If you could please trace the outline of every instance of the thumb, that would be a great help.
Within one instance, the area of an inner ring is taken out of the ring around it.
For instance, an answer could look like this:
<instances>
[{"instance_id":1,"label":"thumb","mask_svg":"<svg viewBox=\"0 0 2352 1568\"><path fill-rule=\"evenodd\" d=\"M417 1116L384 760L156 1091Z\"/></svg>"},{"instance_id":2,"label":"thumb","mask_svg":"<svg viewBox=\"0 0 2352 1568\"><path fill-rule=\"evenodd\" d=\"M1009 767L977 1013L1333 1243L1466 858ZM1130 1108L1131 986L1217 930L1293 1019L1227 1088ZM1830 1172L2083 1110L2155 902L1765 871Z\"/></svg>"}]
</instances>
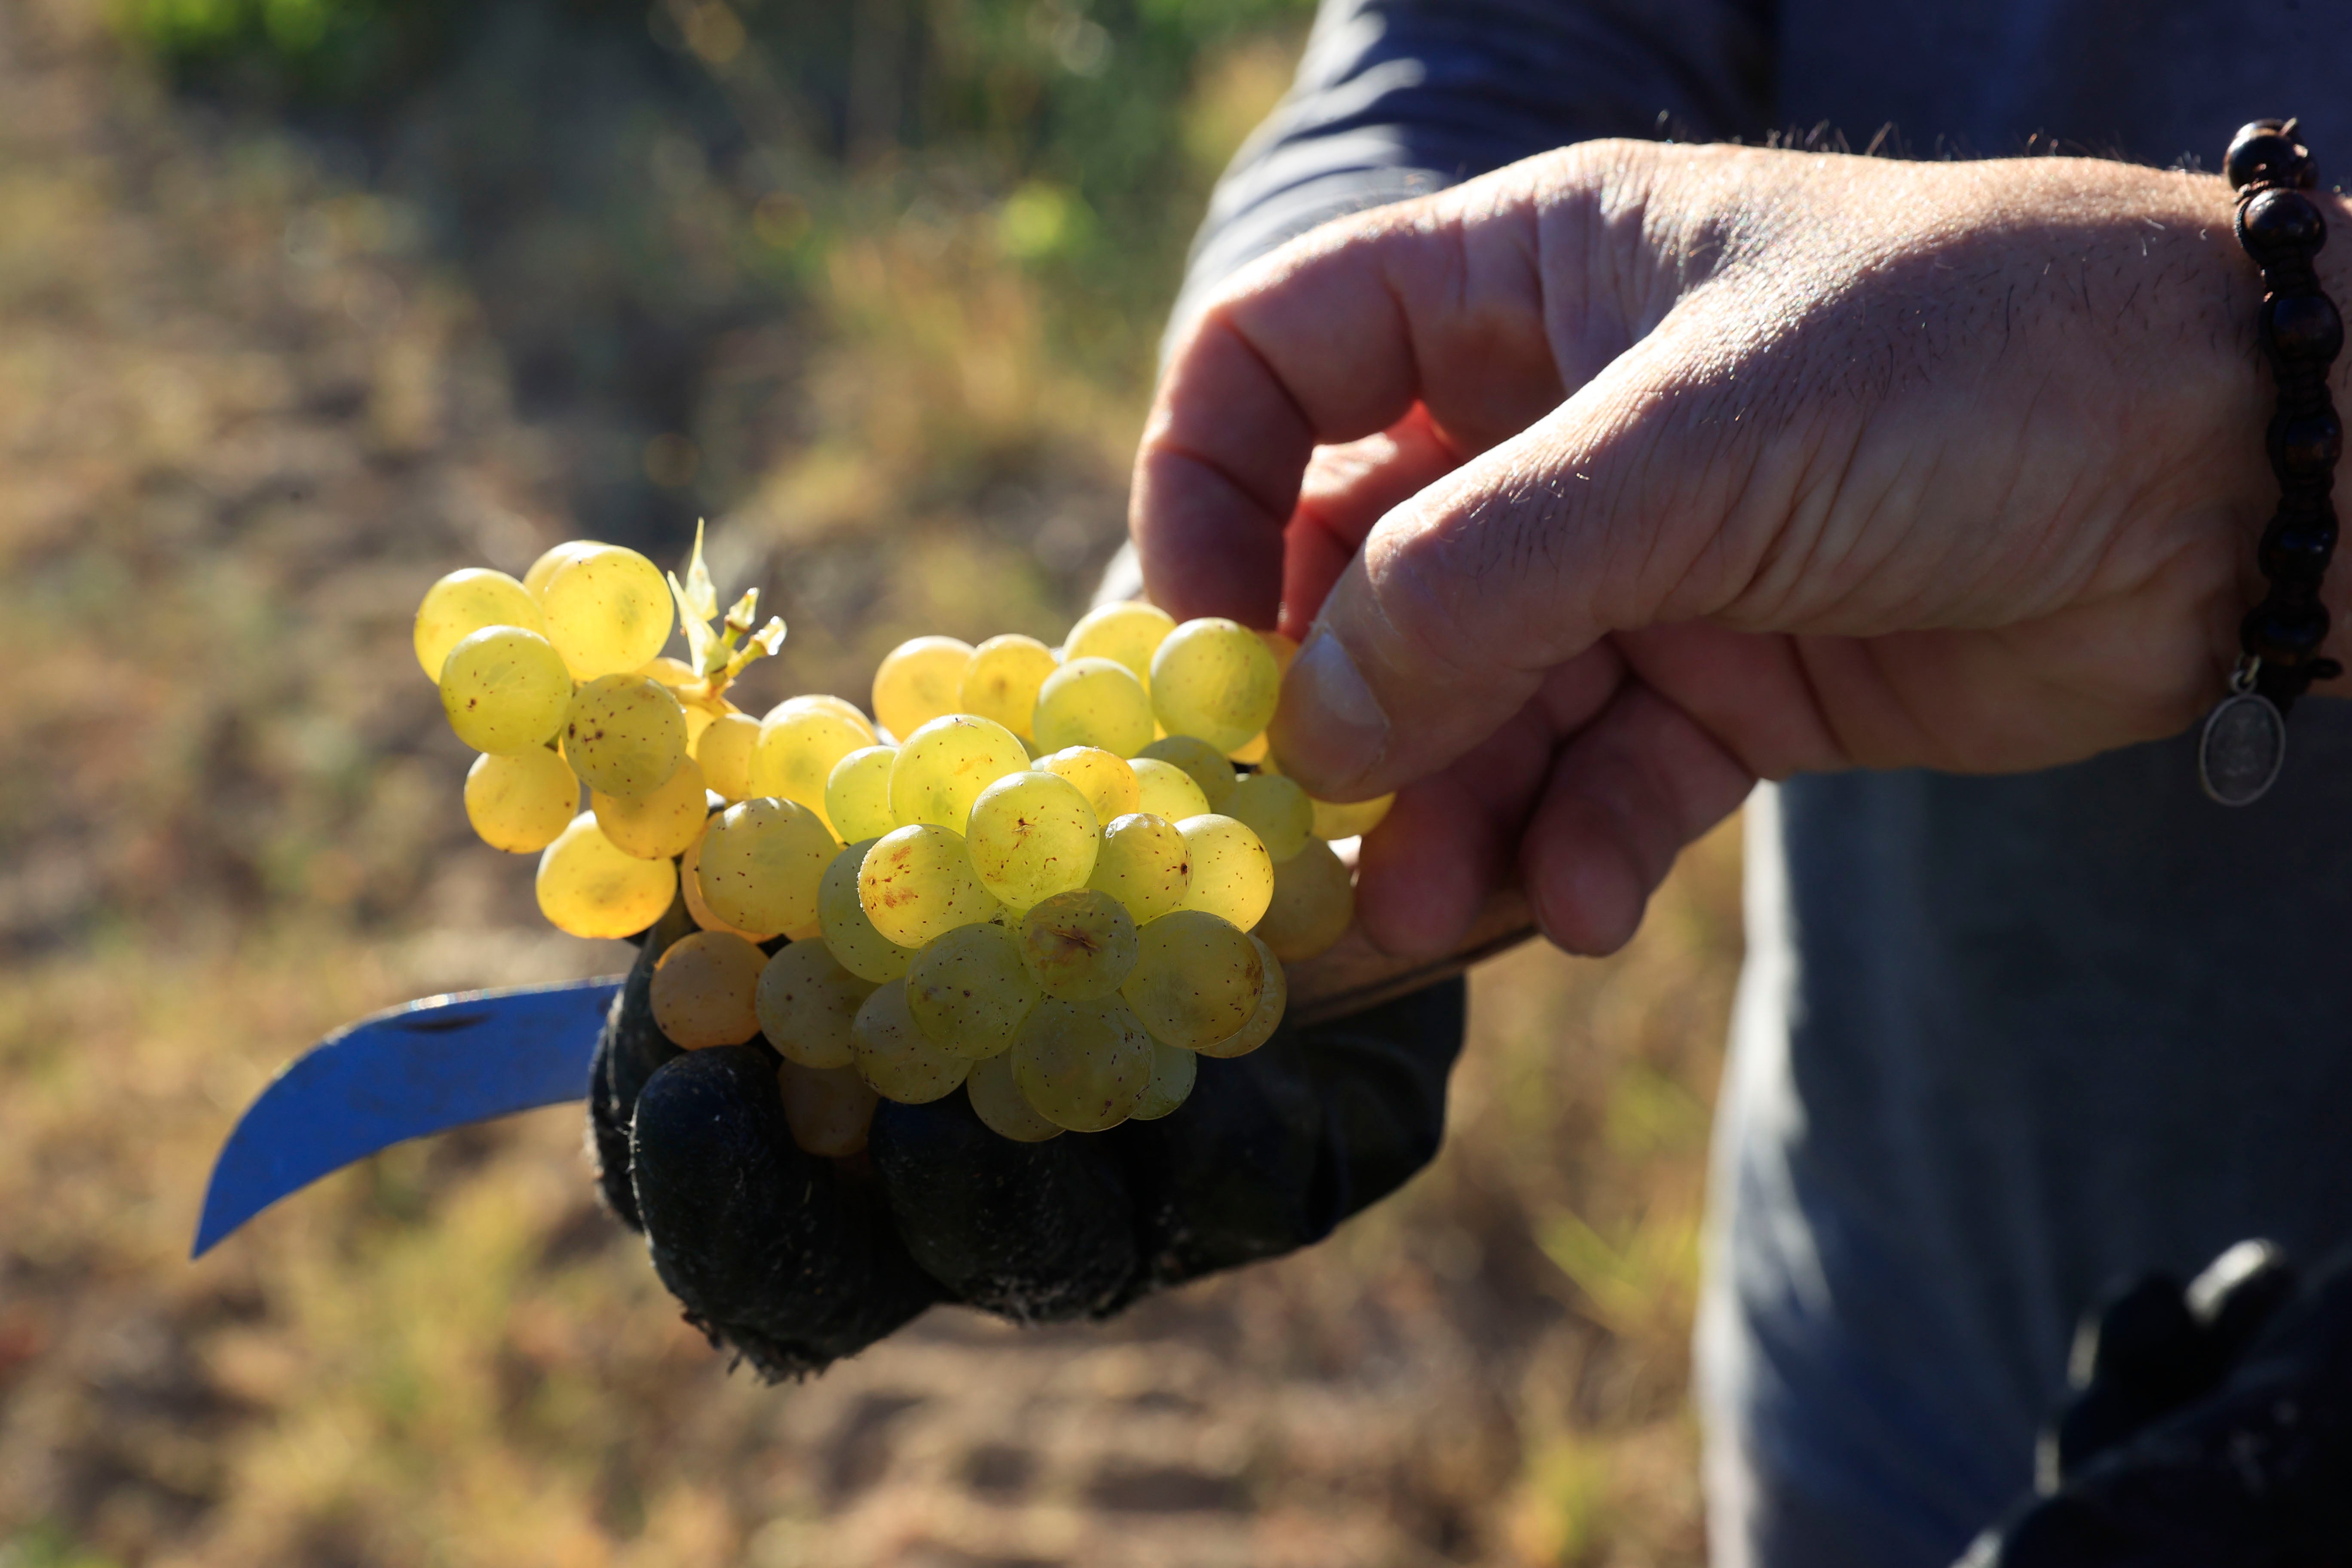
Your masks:
<instances>
[{"instance_id":1,"label":"thumb","mask_svg":"<svg viewBox=\"0 0 2352 1568\"><path fill-rule=\"evenodd\" d=\"M1461 757L1525 705L1548 670L1574 658L1609 633L1717 611L1744 584L1772 528L1771 498L1756 487L1752 421L1717 416L1702 356L1685 346L1705 333L1695 311L1684 307L1528 431L1484 453L1384 516L1335 585L1290 668L1269 738L1284 769L1322 799L1365 799L1433 773Z\"/></svg>"}]
</instances>

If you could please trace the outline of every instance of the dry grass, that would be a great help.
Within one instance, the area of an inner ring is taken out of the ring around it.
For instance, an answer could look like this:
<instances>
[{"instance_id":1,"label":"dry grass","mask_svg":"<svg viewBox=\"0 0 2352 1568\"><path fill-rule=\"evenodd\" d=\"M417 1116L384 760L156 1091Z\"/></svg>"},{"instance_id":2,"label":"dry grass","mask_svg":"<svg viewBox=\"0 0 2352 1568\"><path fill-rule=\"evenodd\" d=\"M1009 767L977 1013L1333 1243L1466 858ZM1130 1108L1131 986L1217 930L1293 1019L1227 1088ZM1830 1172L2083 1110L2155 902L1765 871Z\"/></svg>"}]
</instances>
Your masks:
<instances>
[{"instance_id":1,"label":"dry grass","mask_svg":"<svg viewBox=\"0 0 2352 1568\"><path fill-rule=\"evenodd\" d=\"M544 933L529 909L527 867L469 843L455 802L463 763L406 652L405 616L425 582L467 561L516 567L569 529L579 427L524 412L477 284L425 244L414 216L274 131L230 129L165 98L115 53L87 9L61 1L0 8L0 611L13 634L0 738L0 1565L152 1564L1140 1564L1696 1563L1701 1556L1685 1384L1703 1145L1738 946L1736 844L1720 833L1692 854L1633 948L1603 964L1525 950L1480 974L1446 1152L1404 1193L1307 1254L1178 1292L1108 1326L1024 1332L950 1310L811 1384L774 1391L733 1376L679 1321L637 1246L590 1201L575 1112L557 1110L393 1151L284 1205L197 1266L184 1258L205 1170L231 1118L282 1058L341 1019L429 989L607 970L612 952ZM1055 631L1117 533L1140 383L1087 369L1057 347L994 212L859 229L833 248L801 317L713 352L694 438L746 476L721 508L722 566L774 585L794 635L766 690L847 687L908 632ZM1254 43L1206 79L1194 121L1210 166L1280 79L1281 48Z\"/></svg>"}]
</instances>

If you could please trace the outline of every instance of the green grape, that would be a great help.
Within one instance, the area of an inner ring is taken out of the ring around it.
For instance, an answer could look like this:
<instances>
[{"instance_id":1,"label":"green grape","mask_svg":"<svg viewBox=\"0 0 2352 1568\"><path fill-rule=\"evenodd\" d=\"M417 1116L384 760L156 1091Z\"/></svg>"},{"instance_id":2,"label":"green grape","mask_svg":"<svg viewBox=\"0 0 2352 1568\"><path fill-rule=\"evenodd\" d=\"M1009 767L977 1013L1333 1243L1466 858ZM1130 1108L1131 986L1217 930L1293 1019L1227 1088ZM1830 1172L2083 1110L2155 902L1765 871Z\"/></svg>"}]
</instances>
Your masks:
<instances>
[{"instance_id":1,"label":"green grape","mask_svg":"<svg viewBox=\"0 0 2352 1568\"><path fill-rule=\"evenodd\" d=\"M761 1033L786 1060L811 1068L839 1068L853 1065L851 1026L856 1013L877 984L846 970L823 942L799 942L786 945L767 960L757 983L754 1003Z\"/></svg>"},{"instance_id":2,"label":"green grape","mask_svg":"<svg viewBox=\"0 0 2352 1568\"><path fill-rule=\"evenodd\" d=\"M1311 839L1314 816L1311 800L1296 782L1276 773L1259 773L1239 780L1223 803L1213 808L1246 824L1257 836L1270 857L1278 864L1298 854Z\"/></svg>"},{"instance_id":3,"label":"green grape","mask_svg":"<svg viewBox=\"0 0 2352 1568\"><path fill-rule=\"evenodd\" d=\"M679 890L692 919L699 929L730 931L756 943L762 943L781 933L774 931L746 931L720 920L710 909L702 896L699 867L702 849L708 839L707 822L706 829L684 853L678 862Z\"/></svg>"},{"instance_id":4,"label":"green grape","mask_svg":"<svg viewBox=\"0 0 2352 1568\"><path fill-rule=\"evenodd\" d=\"M1151 742L1155 734L1150 700L1141 682L1122 664L1105 658L1087 658L1067 660L1041 685L1034 719L1034 734L1041 751L1050 752L1078 745L1098 747L1122 756L1131 756Z\"/></svg>"},{"instance_id":5,"label":"green grape","mask_svg":"<svg viewBox=\"0 0 2352 1568\"><path fill-rule=\"evenodd\" d=\"M880 933L864 910L858 883L863 862L878 839L868 837L845 848L827 868L818 896L824 944L850 973L871 983L884 982L904 976L918 949L899 944Z\"/></svg>"},{"instance_id":6,"label":"green grape","mask_svg":"<svg viewBox=\"0 0 2352 1568\"><path fill-rule=\"evenodd\" d=\"M1046 995L1061 1000L1084 1001L1107 997L1118 989L1135 966L1139 949L1138 927L1130 914L1114 899L1089 888L1057 894L1033 907L1018 922L1020 958Z\"/></svg>"},{"instance_id":7,"label":"green grape","mask_svg":"<svg viewBox=\"0 0 2352 1568\"><path fill-rule=\"evenodd\" d=\"M1133 813L1112 819L1105 827L1088 887L1115 898L1139 925L1181 908L1190 884L1190 849L1181 832L1166 819L1148 813Z\"/></svg>"},{"instance_id":8,"label":"green grape","mask_svg":"<svg viewBox=\"0 0 2352 1568\"><path fill-rule=\"evenodd\" d=\"M763 724L804 710L818 710L834 714L858 730L866 738L860 744L875 744L878 739L874 724L856 705L842 698L828 694L803 694L783 700L761 717Z\"/></svg>"},{"instance_id":9,"label":"green grape","mask_svg":"<svg viewBox=\"0 0 2352 1568\"><path fill-rule=\"evenodd\" d=\"M1136 600L1103 605L1087 613L1070 630L1062 653L1065 660L1102 657L1122 664L1148 687L1152 656L1161 641L1175 628L1174 619L1160 608Z\"/></svg>"},{"instance_id":10,"label":"green grape","mask_svg":"<svg viewBox=\"0 0 2352 1568\"><path fill-rule=\"evenodd\" d=\"M1198 1049L1201 1056L1225 1058L1240 1057L1256 1049L1269 1039L1282 1020L1287 999L1286 976L1281 963L1264 942L1252 939L1265 970L1265 984L1248 1022L1238 1032Z\"/></svg>"},{"instance_id":11,"label":"green grape","mask_svg":"<svg viewBox=\"0 0 2352 1568\"><path fill-rule=\"evenodd\" d=\"M1359 837L1370 832L1385 819L1395 800L1393 793L1365 801L1354 803L1333 803L1310 799L1314 835L1327 841Z\"/></svg>"},{"instance_id":12,"label":"green grape","mask_svg":"<svg viewBox=\"0 0 2352 1568\"><path fill-rule=\"evenodd\" d=\"M825 786L835 766L850 752L874 744L871 731L861 721L853 723L835 710L812 705L797 708L789 703L761 721L750 771L751 794L791 799L824 815Z\"/></svg>"},{"instance_id":13,"label":"green grape","mask_svg":"<svg viewBox=\"0 0 2352 1568\"><path fill-rule=\"evenodd\" d=\"M965 831L973 802L992 784L1008 774L1027 770L1029 759L1019 739L995 721L953 712L923 724L906 737L892 764L888 791L892 814L900 826L929 824L950 829L960 836Z\"/></svg>"},{"instance_id":14,"label":"green grape","mask_svg":"<svg viewBox=\"0 0 2352 1568\"><path fill-rule=\"evenodd\" d=\"M805 1153L823 1158L847 1158L866 1148L869 1128L879 1098L851 1066L814 1069L789 1060L779 1065L778 1082L789 1131L795 1144Z\"/></svg>"},{"instance_id":15,"label":"green grape","mask_svg":"<svg viewBox=\"0 0 2352 1568\"><path fill-rule=\"evenodd\" d=\"M1196 737L1173 733L1154 742L1140 752L1139 757L1173 763L1192 779L1203 797L1203 810L1226 811L1225 799L1236 786L1236 769L1222 752Z\"/></svg>"},{"instance_id":16,"label":"green grape","mask_svg":"<svg viewBox=\"0 0 2352 1568\"><path fill-rule=\"evenodd\" d=\"M861 1078L882 1097L902 1103L921 1104L945 1097L963 1082L971 1066L971 1058L951 1053L933 1043L914 1020L909 1005L907 982L901 978L879 985L864 1002L852 1022L855 1064Z\"/></svg>"},{"instance_id":17,"label":"green grape","mask_svg":"<svg viewBox=\"0 0 2352 1568\"><path fill-rule=\"evenodd\" d=\"M1329 949L1349 929L1354 915L1354 892L1349 868L1325 841L1310 838L1307 849L1275 867L1272 897L1254 930L1271 950L1286 963L1303 962Z\"/></svg>"},{"instance_id":18,"label":"green grape","mask_svg":"<svg viewBox=\"0 0 2352 1568\"><path fill-rule=\"evenodd\" d=\"M1028 1102L1013 1076L1009 1052L974 1063L966 1080L965 1089L971 1106L983 1123L1003 1137L1020 1142L1040 1142L1060 1135L1064 1129L1039 1114Z\"/></svg>"},{"instance_id":19,"label":"green grape","mask_svg":"<svg viewBox=\"0 0 2352 1568\"><path fill-rule=\"evenodd\" d=\"M780 932L800 942L818 932L818 892L825 870L841 847L817 814L794 802L757 798L730 806L710 820L701 845L698 875L703 900L722 921L741 930Z\"/></svg>"},{"instance_id":20,"label":"green grape","mask_svg":"<svg viewBox=\"0 0 2352 1568\"><path fill-rule=\"evenodd\" d=\"M541 554L527 571L521 583L536 602L543 600L547 584L556 571L577 556L604 547L596 541L569 541L552 547Z\"/></svg>"},{"instance_id":21,"label":"green grape","mask_svg":"<svg viewBox=\"0 0 2352 1568\"><path fill-rule=\"evenodd\" d=\"M1140 927L1137 962L1119 992L1156 1039L1194 1050L1233 1036L1249 1021L1265 984L1265 971L1259 946L1244 931L1213 914L1187 908Z\"/></svg>"},{"instance_id":22,"label":"green grape","mask_svg":"<svg viewBox=\"0 0 2352 1568\"><path fill-rule=\"evenodd\" d=\"M1072 746L1039 757L1032 763L1036 770L1052 773L1073 784L1087 799L1098 822L1107 823L1116 817L1139 809L1140 791L1133 771L1118 754L1092 746Z\"/></svg>"},{"instance_id":23,"label":"green grape","mask_svg":"<svg viewBox=\"0 0 2352 1568\"><path fill-rule=\"evenodd\" d=\"M971 805L965 845L975 872L991 894L1016 911L1055 894L1085 886L1096 862L1101 832L1091 806L1077 788L1052 773L1025 770L1003 776L982 791Z\"/></svg>"},{"instance_id":24,"label":"green grape","mask_svg":"<svg viewBox=\"0 0 2352 1568\"><path fill-rule=\"evenodd\" d=\"M692 754L699 765L707 787L731 802L748 798L754 793L751 786L751 765L761 734L760 723L744 713L716 715L690 742ZM687 709L689 727L697 710Z\"/></svg>"},{"instance_id":25,"label":"green grape","mask_svg":"<svg viewBox=\"0 0 2352 1568\"><path fill-rule=\"evenodd\" d=\"M1150 689L1156 716L1171 733L1198 736L1223 752L1242 748L1265 730L1275 710L1280 689L1280 672L1274 654L1258 634L1231 619L1207 618L1185 622L1170 634L1154 653Z\"/></svg>"},{"instance_id":26,"label":"green grape","mask_svg":"<svg viewBox=\"0 0 2352 1568\"><path fill-rule=\"evenodd\" d=\"M701 685L703 679L686 661L662 655L650 660L635 673L654 680L676 692L689 687Z\"/></svg>"},{"instance_id":27,"label":"green grape","mask_svg":"<svg viewBox=\"0 0 2352 1568\"><path fill-rule=\"evenodd\" d=\"M1131 1114L1133 1121L1152 1121L1164 1117L1179 1108L1191 1094L1197 1078L1198 1056L1195 1052L1155 1041L1152 1076L1142 1100Z\"/></svg>"},{"instance_id":28,"label":"green grape","mask_svg":"<svg viewBox=\"0 0 2352 1568\"><path fill-rule=\"evenodd\" d=\"M1230 816L1213 814L1188 817L1176 825L1187 843L1190 873L1183 908L1216 914L1244 931L1256 924L1265 911L1273 893L1275 866L1263 843L1247 826Z\"/></svg>"},{"instance_id":29,"label":"green grape","mask_svg":"<svg viewBox=\"0 0 2352 1568\"><path fill-rule=\"evenodd\" d=\"M1139 783L1139 810L1174 822L1208 813L1213 809L1199 785L1187 772L1174 763L1139 756L1129 763Z\"/></svg>"},{"instance_id":30,"label":"green grape","mask_svg":"<svg viewBox=\"0 0 2352 1568\"><path fill-rule=\"evenodd\" d=\"M571 935L590 938L623 938L645 930L667 912L677 889L677 872L669 861L640 859L622 852L603 836L592 813L583 812L543 850L534 884L540 909L549 922Z\"/></svg>"},{"instance_id":31,"label":"green grape","mask_svg":"<svg viewBox=\"0 0 2352 1568\"><path fill-rule=\"evenodd\" d=\"M861 906L881 935L906 947L920 948L957 927L993 919L1002 907L979 881L960 833L936 825L919 824L896 829L877 841L862 860L857 885Z\"/></svg>"},{"instance_id":32,"label":"green grape","mask_svg":"<svg viewBox=\"0 0 2352 1568\"><path fill-rule=\"evenodd\" d=\"M509 853L536 853L553 841L570 823L578 810L579 784L567 764L551 752L541 746L511 756L483 754L469 768L464 788L464 805L470 825L486 844Z\"/></svg>"},{"instance_id":33,"label":"green grape","mask_svg":"<svg viewBox=\"0 0 2352 1568\"><path fill-rule=\"evenodd\" d=\"M974 649L963 671L959 690L959 710L995 721L1022 738L1030 736L1038 690L1044 680L1059 667L1053 651L1034 638L1013 633L989 638Z\"/></svg>"},{"instance_id":34,"label":"green grape","mask_svg":"<svg viewBox=\"0 0 2352 1568\"><path fill-rule=\"evenodd\" d=\"M932 1042L955 1054L977 1060L1009 1050L1023 1021L1044 995L1025 967L1016 941L1003 927L986 922L956 928L926 946L912 962L905 977L908 1005L917 1022Z\"/></svg>"},{"instance_id":35,"label":"green grape","mask_svg":"<svg viewBox=\"0 0 2352 1568\"><path fill-rule=\"evenodd\" d=\"M598 544L577 552L550 574L541 597L549 638L576 679L590 682L603 676L634 673L657 656L669 637L675 618L671 594L663 574L649 560L631 549Z\"/></svg>"},{"instance_id":36,"label":"green grape","mask_svg":"<svg viewBox=\"0 0 2352 1568\"><path fill-rule=\"evenodd\" d=\"M687 1050L742 1044L761 1029L753 999L767 959L756 945L731 932L702 931L688 934L667 948L656 962L650 987L651 1010L656 1026L671 1042Z\"/></svg>"},{"instance_id":37,"label":"green grape","mask_svg":"<svg viewBox=\"0 0 2352 1568\"><path fill-rule=\"evenodd\" d=\"M1048 1120L1072 1131L1102 1131L1129 1118L1152 1082L1153 1042L1133 1013L1118 1000L1071 1002L1049 998L1040 1003L1024 1026L1010 1054L1011 1073L1029 1105Z\"/></svg>"},{"instance_id":38,"label":"green grape","mask_svg":"<svg viewBox=\"0 0 2352 1568\"><path fill-rule=\"evenodd\" d=\"M638 796L656 791L674 774L688 753L685 713L674 694L656 681L634 673L601 677L582 687L572 700L562 729L564 758L591 789L619 796Z\"/></svg>"},{"instance_id":39,"label":"green grape","mask_svg":"<svg viewBox=\"0 0 2352 1568\"><path fill-rule=\"evenodd\" d=\"M825 784L825 812L835 829L845 840L872 839L892 831L898 825L889 807L888 790L890 772L898 750L894 745L866 745L846 754L836 763Z\"/></svg>"},{"instance_id":40,"label":"green grape","mask_svg":"<svg viewBox=\"0 0 2352 1568\"><path fill-rule=\"evenodd\" d=\"M545 624L538 604L522 584L502 573L470 567L446 575L431 585L420 605L414 626L414 650L428 679L438 682L448 653L463 637L489 626L509 626L545 636Z\"/></svg>"},{"instance_id":41,"label":"green grape","mask_svg":"<svg viewBox=\"0 0 2352 1568\"><path fill-rule=\"evenodd\" d=\"M541 747L557 732L572 699L571 679L547 639L533 632L514 626L494 626L477 630L457 642L444 663L440 678L441 700L451 728L465 743L486 753L511 755Z\"/></svg>"},{"instance_id":42,"label":"green grape","mask_svg":"<svg viewBox=\"0 0 2352 1568\"><path fill-rule=\"evenodd\" d=\"M708 814L707 798L700 767L690 758L683 759L669 780L643 796L619 797L591 792L591 807L607 838L625 852L647 859L669 859L683 854L703 833Z\"/></svg>"},{"instance_id":43,"label":"green grape","mask_svg":"<svg viewBox=\"0 0 2352 1568\"><path fill-rule=\"evenodd\" d=\"M873 710L879 723L902 742L922 725L956 710L963 672L974 649L956 638L937 636L914 638L895 647L877 666L872 689Z\"/></svg>"}]
</instances>

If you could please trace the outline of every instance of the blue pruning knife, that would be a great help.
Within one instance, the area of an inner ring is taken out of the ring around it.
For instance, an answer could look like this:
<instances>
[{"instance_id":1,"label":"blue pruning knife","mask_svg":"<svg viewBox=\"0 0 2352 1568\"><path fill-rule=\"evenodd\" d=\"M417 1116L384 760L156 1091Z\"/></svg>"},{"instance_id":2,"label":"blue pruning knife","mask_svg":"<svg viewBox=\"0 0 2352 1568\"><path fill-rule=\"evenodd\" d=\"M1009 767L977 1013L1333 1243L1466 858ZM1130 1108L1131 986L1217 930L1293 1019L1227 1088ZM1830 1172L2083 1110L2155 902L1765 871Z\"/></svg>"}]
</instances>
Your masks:
<instances>
[{"instance_id":1,"label":"blue pruning knife","mask_svg":"<svg viewBox=\"0 0 2352 1568\"><path fill-rule=\"evenodd\" d=\"M201 1256L262 1210L320 1177L400 1142L531 1109L584 1100L600 1029L625 976L607 976L560 984L452 994L421 999L347 1026L289 1064L241 1117L215 1161L191 1256Z\"/></svg>"}]
</instances>

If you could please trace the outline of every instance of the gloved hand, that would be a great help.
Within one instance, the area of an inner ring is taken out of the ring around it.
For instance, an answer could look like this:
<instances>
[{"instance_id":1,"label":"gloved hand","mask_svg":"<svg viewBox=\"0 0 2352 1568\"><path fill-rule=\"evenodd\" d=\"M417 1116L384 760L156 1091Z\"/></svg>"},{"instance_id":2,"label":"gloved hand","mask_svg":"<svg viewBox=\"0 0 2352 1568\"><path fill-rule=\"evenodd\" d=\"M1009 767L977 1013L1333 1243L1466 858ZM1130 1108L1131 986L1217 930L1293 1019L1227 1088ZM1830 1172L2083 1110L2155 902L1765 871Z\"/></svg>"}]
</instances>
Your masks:
<instances>
[{"instance_id":1,"label":"gloved hand","mask_svg":"<svg viewBox=\"0 0 2352 1568\"><path fill-rule=\"evenodd\" d=\"M2315 1278L2302 1283L2277 1247L2253 1241L2229 1249L2186 1289L2163 1275L2144 1279L2084 1324L2070 1372L2077 1393L2041 1446L2036 1493L1970 1549L1961 1568L2327 1568L2352 1563L2352 1249L2335 1256Z\"/></svg>"},{"instance_id":2,"label":"gloved hand","mask_svg":"<svg viewBox=\"0 0 2352 1568\"><path fill-rule=\"evenodd\" d=\"M880 1104L864 1156L836 1161L805 1155L789 1135L776 1079L777 1056L761 1042L683 1053L662 1037L650 1016L650 974L661 952L690 928L676 910L649 933L600 1041L591 1094L591 1129L604 1194L617 1215L646 1234L656 1269L698 1326L772 1379L813 1372L887 1335L937 1301L960 1301L1026 1322L1110 1314L1148 1291L1307 1245L1400 1184L1434 1154L1443 1128L1446 1077L1464 1037L1464 984L1454 978L1335 1023L1281 1028L1258 1051L1236 1059L1202 1058L1192 1098L1168 1118L1024 1145L985 1129L961 1091L927 1105Z\"/></svg>"}]
</instances>

